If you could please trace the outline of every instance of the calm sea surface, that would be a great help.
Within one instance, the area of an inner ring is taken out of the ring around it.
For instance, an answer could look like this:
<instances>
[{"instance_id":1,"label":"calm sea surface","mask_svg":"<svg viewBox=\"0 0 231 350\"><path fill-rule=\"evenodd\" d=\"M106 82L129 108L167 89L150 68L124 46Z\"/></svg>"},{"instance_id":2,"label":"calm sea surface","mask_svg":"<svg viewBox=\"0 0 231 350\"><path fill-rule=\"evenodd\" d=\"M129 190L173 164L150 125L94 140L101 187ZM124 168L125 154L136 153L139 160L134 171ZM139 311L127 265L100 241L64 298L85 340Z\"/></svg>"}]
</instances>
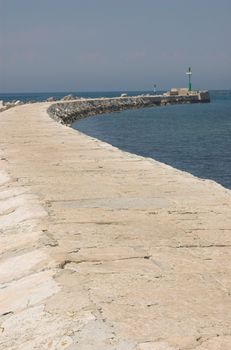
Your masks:
<instances>
[{"instance_id":1,"label":"calm sea surface","mask_svg":"<svg viewBox=\"0 0 231 350\"><path fill-rule=\"evenodd\" d=\"M231 189L231 91L210 91L212 101L208 104L176 105L161 107L148 108L137 110L128 110L123 112L91 117L74 123L73 128L99 139L107 142L123 150L147 157L150 157L177 168L191 173L202 178L212 179L226 187Z\"/></svg>"},{"instance_id":2,"label":"calm sea surface","mask_svg":"<svg viewBox=\"0 0 231 350\"><path fill-rule=\"evenodd\" d=\"M107 142L123 150L147 157L150 157L177 168L191 173L199 177L204 178L212 179L226 187L231 189L231 91L210 91L212 101L208 104L176 105L162 107L158 107L124 111L119 113L107 114L88 118L77 122L72 127L89 135ZM0 94L0 100L8 101L15 100L30 101L28 100L42 101L53 95L57 99L71 93L74 95L86 97L106 97L119 96L121 92L66 92L62 93ZM129 95L136 95L145 92L139 92L129 92Z\"/></svg>"}]
</instances>

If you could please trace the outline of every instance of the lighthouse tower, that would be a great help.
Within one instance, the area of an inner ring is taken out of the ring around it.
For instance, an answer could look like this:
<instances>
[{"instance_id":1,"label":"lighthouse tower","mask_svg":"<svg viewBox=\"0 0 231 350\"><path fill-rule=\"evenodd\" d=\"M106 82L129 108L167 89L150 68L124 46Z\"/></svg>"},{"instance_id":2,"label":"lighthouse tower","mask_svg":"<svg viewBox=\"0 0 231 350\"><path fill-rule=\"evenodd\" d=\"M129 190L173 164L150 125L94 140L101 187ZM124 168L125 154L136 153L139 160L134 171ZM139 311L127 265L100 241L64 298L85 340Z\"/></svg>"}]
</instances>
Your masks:
<instances>
[{"instance_id":1,"label":"lighthouse tower","mask_svg":"<svg viewBox=\"0 0 231 350\"><path fill-rule=\"evenodd\" d=\"M188 91L192 91L191 77L192 73L191 68L190 66L188 70L186 73L187 74L189 79L188 86Z\"/></svg>"}]
</instances>

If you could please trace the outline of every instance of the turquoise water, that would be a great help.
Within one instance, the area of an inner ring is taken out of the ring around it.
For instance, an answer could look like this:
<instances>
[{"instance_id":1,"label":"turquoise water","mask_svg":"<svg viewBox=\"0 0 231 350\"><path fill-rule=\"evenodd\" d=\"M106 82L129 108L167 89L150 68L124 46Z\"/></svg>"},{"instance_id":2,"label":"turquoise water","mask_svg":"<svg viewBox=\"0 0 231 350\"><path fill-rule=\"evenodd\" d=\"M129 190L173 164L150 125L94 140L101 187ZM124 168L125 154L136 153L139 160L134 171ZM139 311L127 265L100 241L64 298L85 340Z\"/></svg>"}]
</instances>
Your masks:
<instances>
[{"instance_id":1,"label":"turquoise water","mask_svg":"<svg viewBox=\"0 0 231 350\"><path fill-rule=\"evenodd\" d=\"M212 179L226 187L231 189L231 91L212 91L210 94L212 99L210 104L175 105L163 107L158 107L135 110L129 110L118 113L108 114L91 117L74 123L73 128L109 143L123 150L147 157L150 157L170 165L174 167L191 173L202 178Z\"/></svg>"}]
</instances>

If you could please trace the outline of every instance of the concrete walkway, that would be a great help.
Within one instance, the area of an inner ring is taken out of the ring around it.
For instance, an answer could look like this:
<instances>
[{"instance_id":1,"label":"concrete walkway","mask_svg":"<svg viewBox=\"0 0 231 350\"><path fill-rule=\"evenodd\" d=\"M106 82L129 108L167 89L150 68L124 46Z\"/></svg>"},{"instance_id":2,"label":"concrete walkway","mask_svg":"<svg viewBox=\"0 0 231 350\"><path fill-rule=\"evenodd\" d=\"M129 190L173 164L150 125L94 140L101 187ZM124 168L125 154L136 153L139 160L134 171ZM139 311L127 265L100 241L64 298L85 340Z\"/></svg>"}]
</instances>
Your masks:
<instances>
[{"instance_id":1,"label":"concrete walkway","mask_svg":"<svg viewBox=\"0 0 231 350\"><path fill-rule=\"evenodd\" d=\"M231 350L231 192L210 181L204 181L157 162L123 152L111 146L81 134L50 119L46 112L49 103L39 103L12 108L0 114L0 349L23 350L42 349L95 350Z\"/></svg>"}]
</instances>

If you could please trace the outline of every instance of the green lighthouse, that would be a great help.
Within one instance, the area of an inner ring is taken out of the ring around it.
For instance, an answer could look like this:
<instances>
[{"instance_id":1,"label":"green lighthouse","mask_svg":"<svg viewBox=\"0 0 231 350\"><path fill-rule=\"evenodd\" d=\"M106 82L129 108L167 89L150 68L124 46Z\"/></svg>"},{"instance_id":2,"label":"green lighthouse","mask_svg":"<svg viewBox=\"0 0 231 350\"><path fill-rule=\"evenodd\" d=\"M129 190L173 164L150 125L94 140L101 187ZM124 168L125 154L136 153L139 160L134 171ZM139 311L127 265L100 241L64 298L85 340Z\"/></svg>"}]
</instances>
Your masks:
<instances>
[{"instance_id":1,"label":"green lighthouse","mask_svg":"<svg viewBox=\"0 0 231 350\"><path fill-rule=\"evenodd\" d=\"M190 66L188 70L186 73L187 74L189 79L188 86L188 91L192 91L191 77L192 73L191 68Z\"/></svg>"}]
</instances>

